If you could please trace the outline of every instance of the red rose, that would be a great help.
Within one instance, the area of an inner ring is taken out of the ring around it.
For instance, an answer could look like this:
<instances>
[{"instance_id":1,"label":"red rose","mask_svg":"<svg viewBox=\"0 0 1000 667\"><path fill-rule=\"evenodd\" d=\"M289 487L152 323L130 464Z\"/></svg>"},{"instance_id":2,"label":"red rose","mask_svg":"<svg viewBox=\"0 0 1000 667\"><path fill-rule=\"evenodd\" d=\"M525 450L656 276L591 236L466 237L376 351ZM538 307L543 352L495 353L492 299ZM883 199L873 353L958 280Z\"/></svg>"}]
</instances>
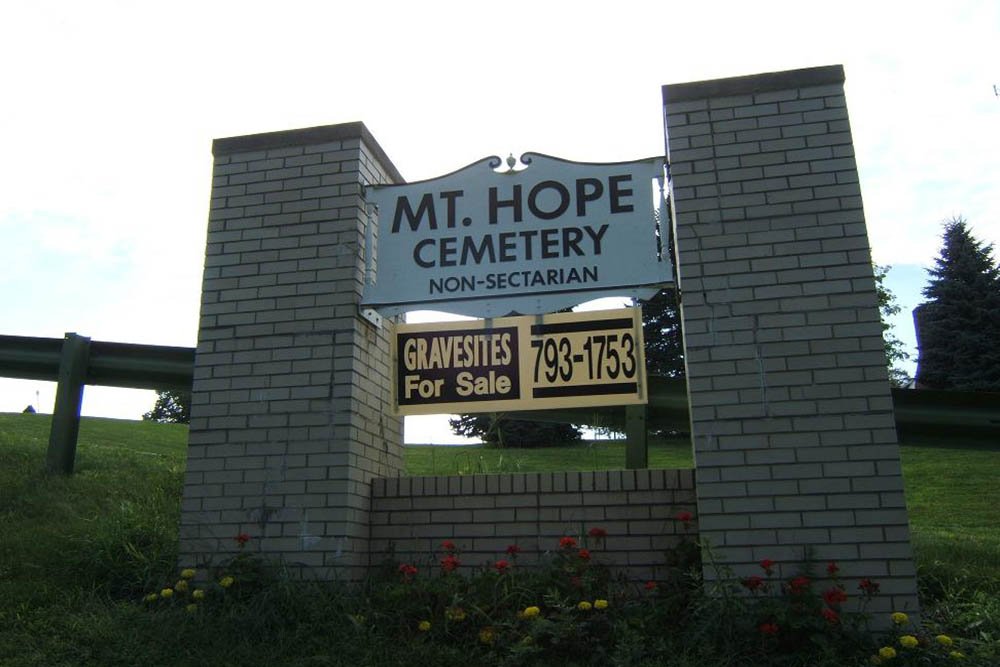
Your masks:
<instances>
[{"instance_id":1,"label":"red rose","mask_svg":"<svg viewBox=\"0 0 1000 667\"><path fill-rule=\"evenodd\" d=\"M691 513L687 512L681 512L676 515L676 520L683 522L689 522L693 518Z\"/></svg>"},{"instance_id":2,"label":"red rose","mask_svg":"<svg viewBox=\"0 0 1000 667\"><path fill-rule=\"evenodd\" d=\"M447 551L452 552L456 550L456 546L453 542L449 540L445 540L441 545L442 548Z\"/></svg>"},{"instance_id":3,"label":"red rose","mask_svg":"<svg viewBox=\"0 0 1000 667\"><path fill-rule=\"evenodd\" d=\"M578 553L578 557L583 560L589 560L591 555L588 549L580 549Z\"/></svg>"},{"instance_id":4,"label":"red rose","mask_svg":"<svg viewBox=\"0 0 1000 667\"><path fill-rule=\"evenodd\" d=\"M823 592L823 598L827 605L834 607L847 600L847 596L844 591L837 587L833 587Z\"/></svg>"},{"instance_id":5,"label":"red rose","mask_svg":"<svg viewBox=\"0 0 1000 667\"><path fill-rule=\"evenodd\" d=\"M760 589L763 586L764 582L762 578L756 575L752 575L746 579L742 582L744 586L748 589L752 591Z\"/></svg>"},{"instance_id":6,"label":"red rose","mask_svg":"<svg viewBox=\"0 0 1000 667\"><path fill-rule=\"evenodd\" d=\"M832 609L826 608L821 611L823 616L831 625L835 625L839 623L839 618L837 612Z\"/></svg>"},{"instance_id":7,"label":"red rose","mask_svg":"<svg viewBox=\"0 0 1000 667\"><path fill-rule=\"evenodd\" d=\"M869 578L863 578L860 582L858 588L863 591L866 596L870 599L877 595L879 591L880 585Z\"/></svg>"},{"instance_id":8,"label":"red rose","mask_svg":"<svg viewBox=\"0 0 1000 667\"><path fill-rule=\"evenodd\" d=\"M407 580L415 576L417 572L417 568L414 566L409 564L399 565L399 571L403 576Z\"/></svg>"},{"instance_id":9,"label":"red rose","mask_svg":"<svg viewBox=\"0 0 1000 667\"><path fill-rule=\"evenodd\" d=\"M793 579L789 582L789 592L793 595L801 595L810 582L809 578L802 576L800 576Z\"/></svg>"},{"instance_id":10,"label":"red rose","mask_svg":"<svg viewBox=\"0 0 1000 667\"><path fill-rule=\"evenodd\" d=\"M506 547L505 554L512 556L516 556L521 550L520 546L514 545L510 545Z\"/></svg>"},{"instance_id":11,"label":"red rose","mask_svg":"<svg viewBox=\"0 0 1000 667\"><path fill-rule=\"evenodd\" d=\"M592 527L589 532L589 536L598 539L602 539L607 536L607 532L605 529L598 527Z\"/></svg>"},{"instance_id":12,"label":"red rose","mask_svg":"<svg viewBox=\"0 0 1000 667\"><path fill-rule=\"evenodd\" d=\"M564 537L559 540L559 546L566 549L570 548L574 548L578 545L575 539L570 537Z\"/></svg>"},{"instance_id":13,"label":"red rose","mask_svg":"<svg viewBox=\"0 0 1000 667\"><path fill-rule=\"evenodd\" d=\"M505 560L498 560L494 565L497 570L502 573L507 571L510 566L509 562Z\"/></svg>"},{"instance_id":14,"label":"red rose","mask_svg":"<svg viewBox=\"0 0 1000 667\"><path fill-rule=\"evenodd\" d=\"M838 566L835 562L830 562L827 566L827 572L830 576L834 576L838 573L840 568Z\"/></svg>"},{"instance_id":15,"label":"red rose","mask_svg":"<svg viewBox=\"0 0 1000 667\"><path fill-rule=\"evenodd\" d=\"M645 589L648 591L655 591L658 587L658 586L657 582L653 581L649 581L645 583Z\"/></svg>"},{"instance_id":16,"label":"red rose","mask_svg":"<svg viewBox=\"0 0 1000 667\"><path fill-rule=\"evenodd\" d=\"M456 557L452 554L450 554L444 558L440 561L443 568L446 572L451 572L458 568L457 567L461 565L461 561Z\"/></svg>"},{"instance_id":17,"label":"red rose","mask_svg":"<svg viewBox=\"0 0 1000 667\"><path fill-rule=\"evenodd\" d=\"M761 633L765 635L772 636L776 635L779 630L779 626L773 623L765 623L758 626Z\"/></svg>"},{"instance_id":18,"label":"red rose","mask_svg":"<svg viewBox=\"0 0 1000 667\"><path fill-rule=\"evenodd\" d=\"M246 533L240 533L233 538L240 546L244 545L250 540L250 536Z\"/></svg>"},{"instance_id":19,"label":"red rose","mask_svg":"<svg viewBox=\"0 0 1000 667\"><path fill-rule=\"evenodd\" d=\"M773 567L775 564L773 560L769 559L765 559L760 562L760 567L764 570L766 574L770 576L773 571Z\"/></svg>"}]
</instances>

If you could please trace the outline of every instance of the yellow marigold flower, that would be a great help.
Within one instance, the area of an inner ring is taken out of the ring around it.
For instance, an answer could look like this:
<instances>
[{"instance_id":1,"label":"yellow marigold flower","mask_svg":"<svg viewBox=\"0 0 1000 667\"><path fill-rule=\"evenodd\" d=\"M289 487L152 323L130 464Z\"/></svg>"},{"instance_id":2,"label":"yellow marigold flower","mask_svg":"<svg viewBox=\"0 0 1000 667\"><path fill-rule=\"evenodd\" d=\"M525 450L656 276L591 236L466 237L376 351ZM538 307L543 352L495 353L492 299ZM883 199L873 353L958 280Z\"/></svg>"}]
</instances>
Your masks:
<instances>
[{"instance_id":1,"label":"yellow marigold flower","mask_svg":"<svg viewBox=\"0 0 1000 667\"><path fill-rule=\"evenodd\" d=\"M890 617L893 624L898 625L903 625L908 623L910 621L906 613L900 612L892 613Z\"/></svg>"},{"instance_id":2,"label":"yellow marigold flower","mask_svg":"<svg viewBox=\"0 0 1000 667\"><path fill-rule=\"evenodd\" d=\"M219 580L219 585L224 588L229 588L235 582L234 578L230 576L226 576Z\"/></svg>"},{"instance_id":3,"label":"yellow marigold flower","mask_svg":"<svg viewBox=\"0 0 1000 667\"><path fill-rule=\"evenodd\" d=\"M479 630L479 639L481 643L488 644L492 644L497 640L496 631L491 627L487 627Z\"/></svg>"},{"instance_id":4,"label":"yellow marigold flower","mask_svg":"<svg viewBox=\"0 0 1000 667\"><path fill-rule=\"evenodd\" d=\"M528 606L523 611L523 617L528 619L536 617L540 614L540 608L537 606Z\"/></svg>"},{"instance_id":5,"label":"yellow marigold flower","mask_svg":"<svg viewBox=\"0 0 1000 667\"><path fill-rule=\"evenodd\" d=\"M421 632L425 632L431 630L431 623L425 619L418 624L418 628Z\"/></svg>"},{"instance_id":6,"label":"yellow marigold flower","mask_svg":"<svg viewBox=\"0 0 1000 667\"><path fill-rule=\"evenodd\" d=\"M181 571L180 575L182 579L190 579L194 577L196 573L196 570L192 568L186 568Z\"/></svg>"},{"instance_id":7,"label":"yellow marigold flower","mask_svg":"<svg viewBox=\"0 0 1000 667\"><path fill-rule=\"evenodd\" d=\"M587 611L591 610L592 606L591 602L585 601L581 601L577 606L578 609L582 611Z\"/></svg>"},{"instance_id":8,"label":"yellow marigold flower","mask_svg":"<svg viewBox=\"0 0 1000 667\"><path fill-rule=\"evenodd\" d=\"M912 648L916 647L920 643L915 636L909 635L902 635L899 640L900 645L906 648Z\"/></svg>"},{"instance_id":9,"label":"yellow marigold flower","mask_svg":"<svg viewBox=\"0 0 1000 667\"><path fill-rule=\"evenodd\" d=\"M896 657L896 652L894 648L889 646L884 646L879 651L879 656L884 659L890 659Z\"/></svg>"},{"instance_id":10,"label":"yellow marigold flower","mask_svg":"<svg viewBox=\"0 0 1000 667\"><path fill-rule=\"evenodd\" d=\"M466 612L462 608L454 607L450 607L445 609L445 615L448 620L459 622L464 620L466 617Z\"/></svg>"},{"instance_id":11,"label":"yellow marigold flower","mask_svg":"<svg viewBox=\"0 0 1000 667\"><path fill-rule=\"evenodd\" d=\"M174 592L173 590L169 588L166 588L162 590L161 589L160 596L164 598L169 598L173 596Z\"/></svg>"},{"instance_id":12,"label":"yellow marigold flower","mask_svg":"<svg viewBox=\"0 0 1000 667\"><path fill-rule=\"evenodd\" d=\"M151 602L156 600L160 597L159 596L156 592L148 594L143 599L147 602Z\"/></svg>"},{"instance_id":13,"label":"yellow marigold flower","mask_svg":"<svg viewBox=\"0 0 1000 667\"><path fill-rule=\"evenodd\" d=\"M197 604L192 603L187 605L186 604L185 610L189 613L195 612L197 610L198 606Z\"/></svg>"},{"instance_id":14,"label":"yellow marigold flower","mask_svg":"<svg viewBox=\"0 0 1000 667\"><path fill-rule=\"evenodd\" d=\"M596 599L593 604L594 608L600 610L606 609L608 606L608 601L604 599Z\"/></svg>"},{"instance_id":15,"label":"yellow marigold flower","mask_svg":"<svg viewBox=\"0 0 1000 667\"><path fill-rule=\"evenodd\" d=\"M947 635L942 634L935 637L935 638L939 645L946 647L951 647L953 644L953 640Z\"/></svg>"},{"instance_id":16,"label":"yellow marigold flower","mask_svg":"<svg viewBox=\"0 0 1000 667\"><path fill-rule=\"evenodd\" d=\"M188 583L186 580L182 579L175 584L174 589L178 592L186 592L188 589Z\"/></svg>"},{"instance_id":17,"label":"yellow marigold flower","mask_svg":"<svg viewBox=\"0 0 1000 667\"><path fill-rule=\"evenodd\" d=\"M192 594L192 598L196 600L202 600L205 596L205 591L202 589L195 589Z\"/></svg>"},{"instance_id":18,"label":"yellow marigold flower","mask_svg":"<svg viewBox=\"0 0 1000 667\"><path fill-rule=\"evenodd\" d=\"M956 650L949 653L950 657L956 659L964 659L966 656L961 652Z\"/></svg>"}]
</instances>

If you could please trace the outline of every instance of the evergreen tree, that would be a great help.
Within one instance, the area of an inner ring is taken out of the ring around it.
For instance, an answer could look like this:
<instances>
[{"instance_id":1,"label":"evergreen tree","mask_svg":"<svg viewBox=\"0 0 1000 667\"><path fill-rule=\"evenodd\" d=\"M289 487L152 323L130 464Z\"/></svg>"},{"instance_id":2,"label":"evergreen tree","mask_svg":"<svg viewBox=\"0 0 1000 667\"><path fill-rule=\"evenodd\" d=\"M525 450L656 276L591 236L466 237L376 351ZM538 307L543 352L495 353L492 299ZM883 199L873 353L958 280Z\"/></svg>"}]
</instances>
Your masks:
<instances>
[{"instance_id":1,"label":"evergreen tree","mask_svg":"<svg viewBox=\"0 0 1000 667\"><path fill-rule=\"evenodd\" d=\"M922 292L928 301L923 305L920 320L920 349L918 381L923 388L964 391L1000 391L1000 271L992 254L992 244L985 244L973 237L965 220L959 217L945 222L943 236L943 246L933 268L928 270L932 278Z\"/></svg>"},{"instance_id":2,"label":"evergreen tree","mask_svg":"<svg viewBox=\"0 0 1000 667\"><path fill-rule=\"evenodd\" d=\"M572 443L580 440L581 432L576 426L569 424L518 420L505 418L502 414L473 414L459 415L458 418L449 420L449 425L456 434L468 437L481 438L487 447L513 447L530 448Z\"/></svg>"},{"instance_id":3,"label":"evergreen tree","mask_svg":"<svg viewBox=\"0 0 1000 667\"><path fill-rule=\"evenodd\" d=\"M177 423L190 424L191 391L159 390L157 394L157 399L153 409L143 415L143 421L154 421L162 423Z\"/></svg>"},{"instance_id":4,"label":"evergreen tree","mask_svg":"<svg viewBox=\"0 0 1000 667\"><path fill-rule=\"evenodd\" d=\"M894 324L888 319L897 314L903 309L897 303L895 295L885 286L885 280L891 267L872 264L880 314L890 384L895 387L904 387L908 385L911 379L906 371L896 364L910 359L910 355L904 348L904 343L894 334Z\"/></svg>"},{"instance_id":5,"label":"evergreen tree","mask_svg":"<svg viewBox=\"0 0 1000 667\"><path fill-rule=\"evenodd\" d=\"M669 288L660 291L650 299L639 303L642 307L643 333L645 343L646 371L650 374L676 378L685 376L685 372L680 318L675 289Z\"/></svg>"}]
</instances>

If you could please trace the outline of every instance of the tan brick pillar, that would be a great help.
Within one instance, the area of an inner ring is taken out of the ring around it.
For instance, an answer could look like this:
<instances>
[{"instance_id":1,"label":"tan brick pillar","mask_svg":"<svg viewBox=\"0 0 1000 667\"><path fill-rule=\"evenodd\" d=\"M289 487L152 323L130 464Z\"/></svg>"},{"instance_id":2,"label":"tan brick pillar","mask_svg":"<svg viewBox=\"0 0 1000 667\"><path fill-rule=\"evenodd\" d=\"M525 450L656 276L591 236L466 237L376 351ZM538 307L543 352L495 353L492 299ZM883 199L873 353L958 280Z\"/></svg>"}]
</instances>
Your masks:
<instances>
[{"instance_id":1,"label":"tan brick pillar","mask_svg":"<svg viewBox=\"0 0 1000 667\"><path fill-rule=\"evenodd\" d=\"M780 575L788 578L810 553L821 576L827 561L838 561L853 596L862 577L880 581L882 594L874 610L917 610L916 586L899 455L865 220L843 87L843 68L835 66L664 86L663 93L673 197L701 535L713 545L715 554L738 575L760 574L759 561L767 557L780 563Z\"/></svg>"},{"instance_id":2,"label":"tan brick pillar","mask_svg":"<svg viewBox=\"0 0 1000 667\"><path fill-rule=\"evenodd\" d=\"M390 416L390 321L378 327L358 315L365 265L366 215L363 184L403 180L361 122L215 140L213 147L215 159L193 395L192 417L181 521L181 562L187 566L223 558L237 547L232 538L240 532L251 535L250 549L288 564L305 577L358 579L368 565L370 479L397 475L401 467L401 420Z\"/></svg>"}]
</instances>

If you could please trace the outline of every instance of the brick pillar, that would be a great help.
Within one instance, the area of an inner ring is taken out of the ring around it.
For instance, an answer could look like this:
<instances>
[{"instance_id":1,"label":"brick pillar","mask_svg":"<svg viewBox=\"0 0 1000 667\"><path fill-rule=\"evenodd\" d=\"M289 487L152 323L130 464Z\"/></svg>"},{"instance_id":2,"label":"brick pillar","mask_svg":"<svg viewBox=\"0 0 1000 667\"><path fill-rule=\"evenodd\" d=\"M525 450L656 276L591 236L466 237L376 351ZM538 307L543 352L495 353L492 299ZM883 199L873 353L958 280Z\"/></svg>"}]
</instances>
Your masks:
<instances>
[{"instance_id":1,"label":"brick pillar","mask_svg":"<svg viewBox=\"0 0 1000 667\"><path fill-rule=\"evenodd\" d=\"M780 576L789 577L808 554L817 562L816 574L825 576L824 563L837 560L852 596L863 576L879 581L882 594L872 611L917 610L916 586L897 440L868 241L840 66L835 66L665 86L663 92L673 195L701 535L713 545L717 557L738 575L760 574L759 561L768 557L780 563ZM716 577L715 569L706 567L706 577Z\"/></svg>"},{"instance_id":2,"label":"brick pillar","mask_svg":"<svg viewBox=\"0 0 1000 667\"><path fill-rule=\"evenodd\" d=\"M368 564L370 479L397 475L401 467L401 420L390 416L390 344L392 321L377 327L358 315L364 270L366 215L362 184L403 180L361 122L215 140L213 147L215 161L193 395L192 415L181 522L181 558L184 566L219 560L235 551L234 535L251 534L250 549L299 569L303 577L358 579Z\"/></svg>"}]
</instances>

